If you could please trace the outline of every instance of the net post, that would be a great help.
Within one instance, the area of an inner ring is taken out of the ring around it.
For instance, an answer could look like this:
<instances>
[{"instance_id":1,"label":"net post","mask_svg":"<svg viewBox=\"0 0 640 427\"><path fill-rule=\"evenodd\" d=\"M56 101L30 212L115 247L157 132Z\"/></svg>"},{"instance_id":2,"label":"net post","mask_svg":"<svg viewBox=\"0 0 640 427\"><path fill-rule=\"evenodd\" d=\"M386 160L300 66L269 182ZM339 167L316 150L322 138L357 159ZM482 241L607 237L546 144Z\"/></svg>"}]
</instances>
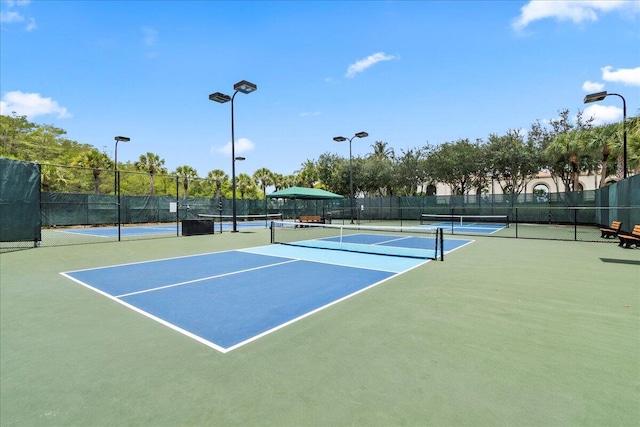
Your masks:
<instances>
[{"instance_id":1,"label":"net post","mask_svg":"<svg viewBox=\"0 0 640 427\"><path fill-rule=\"evenodd\" d=\"M439 230L437 227L435 234L435 241L434 256L434 260L436 260L438 259L439 241L440 237L439 234Z\"/></svg>"},{"instance_id":2,"label":"net post","mask_svg":"<svg viewBox=\"0 0 640 427\"><path fill-rule=\"evenodd\" d=\"M274 232L274 221L271 221L270 226L270 243L273 244L275 243Z\"/></svg>"},{"instance_id":3,"label":"net post","mask_svg":"<svg viewBox=\"0 0 640 427\"><path fill-rule=\"evenodd\" d=\"M440 260L443 261L444 261L444 235L442 227L437 230L440 237Z\"/></svg>"}]
</instances>

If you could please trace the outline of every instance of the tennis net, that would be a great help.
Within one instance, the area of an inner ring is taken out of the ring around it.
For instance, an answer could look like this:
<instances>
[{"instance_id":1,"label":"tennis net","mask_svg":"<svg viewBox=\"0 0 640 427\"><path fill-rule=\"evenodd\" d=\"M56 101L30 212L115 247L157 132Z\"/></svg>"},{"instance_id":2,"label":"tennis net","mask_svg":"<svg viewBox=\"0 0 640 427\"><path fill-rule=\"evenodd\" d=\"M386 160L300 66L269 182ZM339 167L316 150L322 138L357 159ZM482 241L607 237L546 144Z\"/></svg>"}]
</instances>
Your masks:
<instances>
[{"instance_id":1,"label":"tennis net","mask_svg":"<svg viewBox=\"0 0 640 427\"><path fill-rule=\"evenodd\" d=\"M236 221L245 225L263 225L267 228L270 221L280 221L284 218L281 213L276 213L272 214L266 214L244 215L236 215ZM206 219L211 220L217 223L229 223L233 222L233 215L207 214L202 213L197 215L199 219Z\"/></svg>"},{"instance_id":2,"label":"tennis net","mask_svg":"<svg viewBox=\"0 0 640 427\"><path fill-rule=\"evenodd\" d=\"M453 226L462 227L481 227L483 226L503 228L509 227L509 219L508 215L461 215L439 214L421 214L420 219L420 225L429 225L437 227Z\"/></svg>"},{"instance_id":3,"label":"tennis net","mask_svg":"<svg viewBox=\"0 0 640 427\"><path fill-rule=\"evenodd\" d=\"M444 260L442 229L436 229L416 227L366 226L307 223L303 224L291 221L271 221L271 243L277 243L304 247L381 255L426 259L437 259Z\"/></svg>"}]
</instances>

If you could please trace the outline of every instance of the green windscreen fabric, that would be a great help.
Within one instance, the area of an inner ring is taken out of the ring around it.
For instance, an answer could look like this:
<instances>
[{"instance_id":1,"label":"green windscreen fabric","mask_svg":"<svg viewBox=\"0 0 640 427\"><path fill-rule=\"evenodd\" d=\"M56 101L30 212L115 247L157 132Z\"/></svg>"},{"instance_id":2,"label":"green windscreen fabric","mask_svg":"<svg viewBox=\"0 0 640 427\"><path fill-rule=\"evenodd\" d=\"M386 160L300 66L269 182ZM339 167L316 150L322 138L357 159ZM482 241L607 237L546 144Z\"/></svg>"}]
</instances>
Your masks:
<instances>
[{"instance_id":1,"label":"green windscreen fabric","mask_svg":"<svg viewBox=\"0 0 640 427\"><path fill-rule=\"evenodd\" d=\"M21 241L41 241L40 206L40 169L38 164L12 160L5 158L0 158L0 241L4 242Z\"/></svg>"}]
</instances>

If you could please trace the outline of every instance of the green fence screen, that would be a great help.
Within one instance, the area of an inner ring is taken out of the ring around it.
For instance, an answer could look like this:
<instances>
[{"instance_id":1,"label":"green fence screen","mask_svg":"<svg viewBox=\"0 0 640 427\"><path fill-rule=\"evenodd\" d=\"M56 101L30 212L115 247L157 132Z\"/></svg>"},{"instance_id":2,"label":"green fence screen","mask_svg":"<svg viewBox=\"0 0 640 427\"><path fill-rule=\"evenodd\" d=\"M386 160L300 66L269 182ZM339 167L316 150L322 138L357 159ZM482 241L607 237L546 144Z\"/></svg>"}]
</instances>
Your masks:
<instances>
[{"instance_id":1,"label":"green fence screen","mask_svg":"<svg viewBox=\"0 0 640 427\"><path fill-rule=\"evenodd\" d=\"M40 194L40 169L39 164L12 160L5 158L0 158L0 241L5 242L30 241L37 242L41 240Z\"/></svg>"}]
</instances>

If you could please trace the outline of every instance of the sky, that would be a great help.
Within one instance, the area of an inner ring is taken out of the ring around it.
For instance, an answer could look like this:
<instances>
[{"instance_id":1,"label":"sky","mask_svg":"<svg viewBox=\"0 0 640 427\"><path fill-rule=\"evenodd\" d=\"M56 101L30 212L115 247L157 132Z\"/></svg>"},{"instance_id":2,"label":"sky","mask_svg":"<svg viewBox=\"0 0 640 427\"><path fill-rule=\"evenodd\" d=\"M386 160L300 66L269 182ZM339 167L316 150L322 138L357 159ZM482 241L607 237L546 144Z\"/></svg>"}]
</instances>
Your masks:
<instances>
[{"instance_id":1,"label":"sky","mask_svg":"<svg viewBox=\"0 0 640 427\"><path fill-rule=\"evenodd\" d=\"M604 90L625 97L628 117L640 114L640 1L209 1L110 1L0 0L0 113L26 115L31 122L54 125L67 131L67 138L94 146L114 158L115 136L128 136L132 141L118 144L118 160L134 162L149 151L162 157L169 172L180 166L192 166L202 177L215 168L231 174L231 103L221 104L208 100L210 93L219 92L234 96L234 84L244 79L258 86L251 94L237 93L233 102L236 155L247 159L236 163L236 173L252 174L261 167L285 175L299 171L303 163L328 152L348 158L350 142L335 143L334 136L353 137L357 132L368 131L369 137L351 140L353 156L367 156L376 141L386 142L398 154L409 149L467 138L473 141L557 118L559 110L568 109L574 117L580 109L598 125L622 120L622 99L613 95L598 103L582 104L585 94Z\"/></svg>"}]
</instances>

